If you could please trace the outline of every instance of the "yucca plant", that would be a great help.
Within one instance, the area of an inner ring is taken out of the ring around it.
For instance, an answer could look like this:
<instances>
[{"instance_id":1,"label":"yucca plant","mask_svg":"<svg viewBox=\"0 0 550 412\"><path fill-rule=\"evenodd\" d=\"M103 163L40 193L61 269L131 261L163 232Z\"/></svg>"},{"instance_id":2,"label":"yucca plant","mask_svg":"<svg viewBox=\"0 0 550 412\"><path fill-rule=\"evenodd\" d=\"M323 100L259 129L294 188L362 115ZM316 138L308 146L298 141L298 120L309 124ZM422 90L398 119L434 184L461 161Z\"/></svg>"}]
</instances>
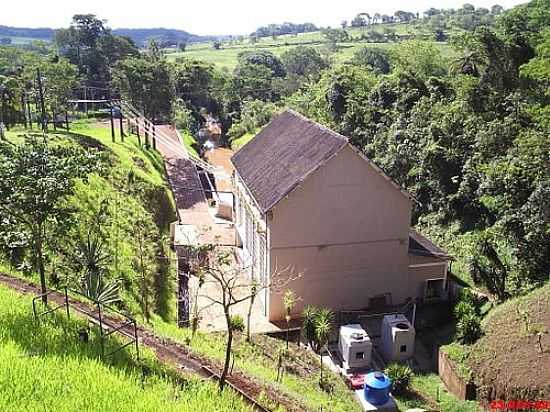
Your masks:
<instances>
[{"instance_id":1,"label":"yucca plant","mask_svg":"<svg viewBox=\"0 0 550 412\"><path fill-rule=\"evenodd\" d=\"M392 383L392 393L396 395L401 395L407 392L413 373L409 366L397 363L390 363L385 370L386 375L391 379Z\"/></svg>"},{"instance_id":2,"label":"yucca plant","mask_svg":"<svg viewBox=\"0 0 550 412\"><path fill-rule=\"evenodd\" d=\"M106 269L106 265L109 260L109 255L103 251L103 241L97 236L88 233L87 240L79 245L79 251L78 256L83 269L81 280L81 290L83 294L94 302L106 305L119 301L119 282L116 281L105 284L103 280L103 276Z\"/></svg>"},{"instance_id":3,"label":"yucca plant","mask_svg":"<svg viewBox=\"0 0 550 412\"><path fill-rule=\"evenodd\" d=\"M317 312L317 308L311 305L306 305L302 313L303 319L302 330L305 338L308 345L312 347L314 346L315 338L315 319Z\"/></svg>"},{"instance_id":4,"label":"yucca plant","mask_svg":"<svg viewBox=\"0 0 550 412\"><path fill-rule=\"evenodd\" d=\"M331 310L324 308L322 308L317 311L314 321L315 329L315 336L316 348L319 352L321 364L320 375L320 385L323 386L323 372L322 351L323 347L327 344L330 334L332 328L333 314Z\"/></svg>"}]
</instances>

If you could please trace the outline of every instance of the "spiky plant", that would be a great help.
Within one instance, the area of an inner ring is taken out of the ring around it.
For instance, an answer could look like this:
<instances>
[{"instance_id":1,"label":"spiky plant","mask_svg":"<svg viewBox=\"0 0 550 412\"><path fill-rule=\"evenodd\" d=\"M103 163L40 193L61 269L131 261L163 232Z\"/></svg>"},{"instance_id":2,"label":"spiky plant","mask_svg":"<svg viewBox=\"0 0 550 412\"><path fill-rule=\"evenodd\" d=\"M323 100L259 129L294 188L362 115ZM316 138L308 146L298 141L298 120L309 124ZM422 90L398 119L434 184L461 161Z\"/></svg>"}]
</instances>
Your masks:
<instances>
[{"instance_id":1,"label":"spiky plant","mask_svg":"<svg viewBox=\"0 0 550 412\"><path fill-rule=\"evenodd\" d=\"M315 320L317 312L317 308L311 305L306 305L302 313L303 319L302 330L307 343L313 347L315 340Z\"/></svg>"}]
</instances>

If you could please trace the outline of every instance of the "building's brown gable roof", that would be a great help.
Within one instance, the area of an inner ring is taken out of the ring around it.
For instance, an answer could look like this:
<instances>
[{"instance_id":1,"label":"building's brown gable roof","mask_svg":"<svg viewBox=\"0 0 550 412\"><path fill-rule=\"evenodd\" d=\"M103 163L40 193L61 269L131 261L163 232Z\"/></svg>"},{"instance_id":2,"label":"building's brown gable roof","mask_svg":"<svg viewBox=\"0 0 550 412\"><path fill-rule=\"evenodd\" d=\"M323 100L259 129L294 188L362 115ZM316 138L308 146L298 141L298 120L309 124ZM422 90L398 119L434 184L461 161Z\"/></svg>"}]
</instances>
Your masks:
<instances>
[{"instance_id":1,"label":"building's brown gable roof","mask_svg":"<svg viewBox=\"0 0 550 412\"><path fill-rule=\"evenodd\" d=\"M435 257L439 258L443 260L452 260L452 257L446 252L442 249L437 246L427 238L414 229L410 229L409 234L409 248L408 252L413 255Z\"/></svg>"},{"instance_id":2,"label":"building's brown gable roof","mask_svg":"<svg viewBox=\"0 0 550 412\"><path fill-rule=\"evenodd\" d=\"M236 170L263 213L269 210L296 187L303 180L327 160L337 153L349 143L347 138L312 121L295 112L289 110L282 113L272 120L257 136L244 146L231 158Z\"/></svg>"}]
</instances>

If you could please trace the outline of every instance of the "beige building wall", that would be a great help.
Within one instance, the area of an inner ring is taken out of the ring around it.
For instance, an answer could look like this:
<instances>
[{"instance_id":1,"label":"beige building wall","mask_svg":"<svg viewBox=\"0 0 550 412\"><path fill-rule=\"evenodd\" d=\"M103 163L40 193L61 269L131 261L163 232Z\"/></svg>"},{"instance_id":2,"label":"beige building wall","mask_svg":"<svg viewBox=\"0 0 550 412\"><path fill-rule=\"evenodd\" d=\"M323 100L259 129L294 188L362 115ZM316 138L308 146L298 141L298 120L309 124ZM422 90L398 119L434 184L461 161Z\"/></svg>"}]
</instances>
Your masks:
<instances>
[{"instance_id":1,"label":"beige building wall","mask_svg":"<svg viewBox=\"0 0 550 412\"><path fill-rule=\"evenodd\" d=\"M306 304L330 307L334 310L359 309L368 306L370 297L390 293L393 305L403 303L407 297L416 297L418 286L416 279L411 281L409 271L408 242L411 204L409 199L348 145L344 149L304 180L302 184L276 205L268 222L270 237L270 257L269 261L271 272L291 265L293 272L302 272L302 277L290 286L301 299L294 312L299 313ZM269 297L269 320L283 319L284 315L281 294L272 292Z\"/></svg>"}]
</instances>

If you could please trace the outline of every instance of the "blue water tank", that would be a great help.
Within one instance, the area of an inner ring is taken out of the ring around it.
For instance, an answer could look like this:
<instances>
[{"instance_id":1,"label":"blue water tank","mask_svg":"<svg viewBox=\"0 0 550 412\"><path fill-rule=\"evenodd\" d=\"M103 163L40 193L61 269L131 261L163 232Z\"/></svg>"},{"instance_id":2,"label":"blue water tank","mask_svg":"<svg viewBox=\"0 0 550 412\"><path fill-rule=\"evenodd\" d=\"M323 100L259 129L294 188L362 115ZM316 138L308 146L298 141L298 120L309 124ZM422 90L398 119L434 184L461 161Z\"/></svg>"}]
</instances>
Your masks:
<instances>
[{"instance_id":1,"label":"blue water tank","mask_svg":"<svg viewBox=\"0 0 550 412\"><path fill-rule=\"evenodd\" d=\"M370 404L375 405L382 405L388 402L391 390L392 383L391 379L381 372L372 372L366 375L364 382L364 394L365 398Z\"/></svg>"}]
</instances>

